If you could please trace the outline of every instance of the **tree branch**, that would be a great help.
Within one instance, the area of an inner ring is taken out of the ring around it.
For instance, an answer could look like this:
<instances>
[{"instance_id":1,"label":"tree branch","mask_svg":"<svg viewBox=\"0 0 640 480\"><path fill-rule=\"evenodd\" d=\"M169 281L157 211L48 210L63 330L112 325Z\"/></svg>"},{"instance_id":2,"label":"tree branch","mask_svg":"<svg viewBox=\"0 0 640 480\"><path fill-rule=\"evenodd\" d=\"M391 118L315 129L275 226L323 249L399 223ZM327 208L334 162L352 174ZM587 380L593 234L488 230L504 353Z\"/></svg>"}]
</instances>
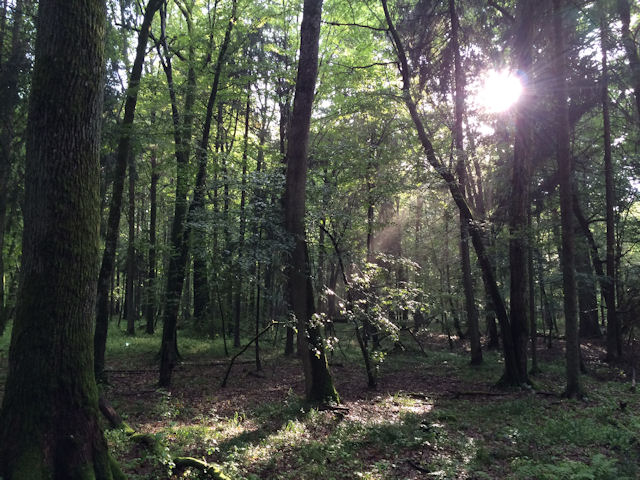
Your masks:
<instances>
[{"instance_id":1,"label":"tree branch","mask_svg":"<svg viewBox=\"0 0 640 480\"><path fill-rule=\"evenodd\" d=\"M337 26L354 27L363 28L375 31L382 32L386 32L389 30L386 28L369 26L369 25L354 23L330 22L332 21L322 21L323 24L333 26Z\"/></svg>"}]
</instances>

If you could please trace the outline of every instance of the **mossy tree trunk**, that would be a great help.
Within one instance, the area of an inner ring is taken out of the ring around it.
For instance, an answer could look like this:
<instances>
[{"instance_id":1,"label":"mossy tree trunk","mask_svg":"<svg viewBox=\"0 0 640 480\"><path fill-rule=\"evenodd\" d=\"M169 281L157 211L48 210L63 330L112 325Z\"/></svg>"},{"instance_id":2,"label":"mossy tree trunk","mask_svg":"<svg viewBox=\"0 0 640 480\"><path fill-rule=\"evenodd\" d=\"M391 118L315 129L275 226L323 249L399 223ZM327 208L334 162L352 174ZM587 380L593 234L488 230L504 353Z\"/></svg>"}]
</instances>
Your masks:
<instances>
[{"instance_id":1,"label":"mossy tree trunk","mask_svg":"<svg viewBox=\"0 0 640 480\"><path fill-rule=\"evenodd\" d=\"M285 224L286 230L293 240L293 248L288 259L287 271L288 275L288 299L291 313L296 317L298 329L298 350L302 359L305 377L305 391L307 400L312 402L339 401L329 369L319 326L311 324L314 311L314 302L307 245L304 226L309 133L311 116L318 66L318 55L322 0L304 0L300 52L292 115L286 155L287 165L285 191Z\"/></svg>"},{"instance_id":2,"label":"mossy tree trunk","mask_svg":"<svg viewBox=\"0 0 640 480\"><path fill-rule=\"evenodd\" d=\"M34 68L27 131L26 179L21 286L11 343L9 370L0 418L0 476L9 479L67 479L72 480L124 478L110 459L98 419L98 395L92 368L93 356L91 345L99 247L99 172L100 116L102 111L105 19L105 2L100 0L41 0L39 8Z\"/></svg>"}]
</instances>

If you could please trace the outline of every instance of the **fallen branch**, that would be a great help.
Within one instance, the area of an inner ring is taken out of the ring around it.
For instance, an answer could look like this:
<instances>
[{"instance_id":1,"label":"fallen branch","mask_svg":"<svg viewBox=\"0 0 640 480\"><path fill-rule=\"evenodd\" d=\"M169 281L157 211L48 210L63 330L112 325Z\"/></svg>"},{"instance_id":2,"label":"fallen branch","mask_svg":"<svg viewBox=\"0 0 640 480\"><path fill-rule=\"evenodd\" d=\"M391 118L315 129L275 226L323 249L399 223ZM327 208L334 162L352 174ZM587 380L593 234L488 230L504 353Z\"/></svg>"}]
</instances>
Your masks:
<instances>
[{"instance_id":1,"label":"fallen branch","mask_svg":"<svg viewBox=\"0 0 640 480\"><path fill-rule=\"evenodd\" d=\"M214 480L231 480L231 478L224 474L218 465L208 463L204 461L191 457L174 457L173 462L176 469L180 469L193 468L198 470L208 478Z\"/></svg>"},{"instance_id":2,"label":"fallen branch","mask_svg":"<svg viewBox=\"0 0 640 480\"><path fill-rule=\"evenodd\" d=\"M278 322L272 322L260 332L249 342L237 353L231 359L228 365L228 367L221 383L221 388L225 388L231 370L234 363L237 358L241 355L257 340L264 334L272 328Z\"/></svg>"},{"instance_id":3,"label":"fallen branch","mask_svg":"<svg viewBox=\"0 0 640 480\"><path fill-rule=\"evenodd\" d=\"M425 394L414 392L407 392L401 391L397 394L404 396L415 399L427 401L431 401L431 398L429 397Z\"/></svg>"},{"instance_id":4,"label":"fallen branch","mask_svg":"<svg viewBox=\"0 0 640 480\"><path fill-rule=\"evenodd\" d=\"M506 392L501 392L479 391L450 391L454 399L463 396L497 396L495 397L510 396L516 393L512 391Z\"/></svg>"},{"instance_id":5,"label":"fallen branch","mask_svg":"<svg viewBox=\"0 0 640 480\"><path fill-rule=\"evenodd\" d=\"M407 463L413 468L417 470L422 473L431 473L430 470L424 468L420 466L416 463L411 460L407 460Z\"/></svg>"},{"instance_id":6,"label":"fallen branch","mask_svg":"<svg viewBox=\"0 0 640 480\"><path fill-rule=\"evenodd\" d=\"M428 356L421 343L413 331L410 327L404 327L400 330L403 331L407 331L411 335L413 339L419 347L423 355L423 356L427 357Z\"/></svg>"},{"instance_id":7,"label":"fallen branch","mask_svg":"<svg viewBox=\"0 0 640 480\"><path fill-rule=\"evenodd\" d=\"M325 411L338 412L344 414L349 413L349 408L347 407L337 405L323 404L318 407L318 411Z\"/></svg>"}]
</instances>

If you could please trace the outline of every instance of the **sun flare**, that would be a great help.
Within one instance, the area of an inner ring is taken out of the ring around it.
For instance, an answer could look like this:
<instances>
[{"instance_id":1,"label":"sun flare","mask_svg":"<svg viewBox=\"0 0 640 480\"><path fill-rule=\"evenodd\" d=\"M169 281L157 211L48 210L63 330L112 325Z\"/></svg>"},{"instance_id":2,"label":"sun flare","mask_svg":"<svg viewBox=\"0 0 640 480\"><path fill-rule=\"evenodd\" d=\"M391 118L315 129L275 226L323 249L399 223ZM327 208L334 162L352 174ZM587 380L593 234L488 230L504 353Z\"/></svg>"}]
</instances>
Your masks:
<instances>
[{"instance_id":1,"label":"sun flare","mask_svg":"<svg viewBox=\"0 0 640 480\"><path fill-rule=\"evenodd\" d=\"M485 76L480 87L477 97L478 103L485 111L492 113L499 113L507 110L516 103L522 93L523 87L521 82L517 75L510 71L505 69L500 71L490 70Z\"/></svg>"}]
</instances>

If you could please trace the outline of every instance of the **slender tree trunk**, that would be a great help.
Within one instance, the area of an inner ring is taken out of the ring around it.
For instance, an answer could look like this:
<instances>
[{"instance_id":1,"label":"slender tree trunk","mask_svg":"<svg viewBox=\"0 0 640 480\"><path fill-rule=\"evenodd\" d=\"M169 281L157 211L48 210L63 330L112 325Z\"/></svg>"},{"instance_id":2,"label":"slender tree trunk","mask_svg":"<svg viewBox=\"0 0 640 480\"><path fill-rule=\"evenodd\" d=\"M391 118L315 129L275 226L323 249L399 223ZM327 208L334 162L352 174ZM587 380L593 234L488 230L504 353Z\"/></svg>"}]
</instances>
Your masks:
<instances>
[{"instance_id":1,"label":"slender tree trunk","mask_svg":"<svg viewBox=\"0 0 640 480\"><path fill-rule=\"evenodd\" d=\"M529 317L530 324L529 327L529 332L531 348L531 365L530 374L534 375L540 372L537 357L537 326L535 302L534 260L534 255L532 225L531 207L529 206L527 214L527 223L530 237L530 241L528 242L527 255L528 289L529 299L528 297Z\"/></svg>"},{"instance_id":2,"label":"slender tree trunk","mask_svg":"<svg viewBox=\"0 0 640 480\"><path fill-rule=\"evenodd\" d=\"M99 234L99 158L104 69L105 2L95 0L41 0L39 4L34 70L28 119L21 284L9 358L9 369L0 417L0 477L13 480L86 479L107 480L125 478L110 458L99 422L98 394L91 366L93 362L91 345L92 321L95 304Z\"/></svg>"},{"instance_id":3,"label":"slender tree trunk","mask_svg":"<svg viewBox=\"0 0 640 480\"><path fill-rule=\"evenodd\" d=\"M285 227L294 244L288 263L288 299L291 310L297 319L298 331L298 349L302 358L305 377L305 390L307 400L312 402L339 401L339 397L334 387L324 350L324 346L319 327L310 323L314 312L314 303L304 223L305 209L308 147L310 123L318 65L318 54L322 4L322 0L305 0L302 19L300 52L290 135L288 140L285 200Z\"/></svg>"},{"instance_id":4,"label":"slender tree trunk","mask_svg":"<svg viewBox=\"0 0 640 480\"><path fill-rule=\"evenodd\" d=\"M135 163L135 155L129 154L129 184L128 227L127 269L126 290L126 302L127 306L125 314L127 322L127 332L130 336L135 334L135 321L137 316L135 295L136 263L135 234L135 178L136 174Z\"/></svg>"},{"instance_id":5,"label":"slender tree trunk","mask_svg":"<svg viewBox=\"0 0 640 480\"><path fill-rule=\"evenodd\" d=\"M577 294L574 262L575 258L574 225L573 227L572 160L570 150L569 116L568 112L565 47L565 25L564 18L566 6L565 0L553 0L553 29L555 39L553 65L558 87L555 92L556 112L557 156L558 166L562 237L562 251L561 260L563 279L566 349L566 373L567 385L564 393L568 398L582 397L583 393L580 378L580 348L578 335Z\"/></svg>"},{"instance_id":6,"label":"slender tree trunk","mask_svg":"<svg viewBox=\"0 0 640 480\"><path fill-rule=\"evenodd\" d=\"M157 298L156 289L156 255L157 201L157 186L159 178L159 173L157 169L157 162L155 148L151 153L151 160L150 158L151 167L150 206L149 237L148 264L147 289L146 296L147 304L145 309L146 325L146 334L154 334L155 324L156 302Z\"/></svg>"},{"instance_id":7,"label":"slender tree trunk","mask_svg":"<svg viewBox=\"0 0 640 480\"><path fill-rule=\"evenodd\" d=\"M251 89L248 85L247 92L247 97L245 113L244 138L244 144L242 158L241 195L240 208L240 223L238 243L238 255L235 268L236 272L236 283L234 305L234 317L235 331L237 331L239 337L242 303L242 298L244 277L243 272L243 266L245 242L246 218L245 208L246 200L247 170L248 149L249 141L250 100ZM258 340L256 340L256 349L258 349ZM255 329L259 329L258 324Z\"/></svg>"},{"instance_id":8,"label":"slender tree trunk","mask_svg":"<svg viewBox=\"0 0 640 480\"><path fill-rule=\"evenodd\" d=\"M160 358L159 386L166 387L170 385L172 372L178 360L177 341L177 322L184 281L185 271L188 255L188 249L184 247L184 231L188 210L187 193L189 188L188 173L196 82L192 46L189 53L190 58L184 112L184 117L181 121L178 109L171 60L166 43L165 31L166 11L162 11L162 46L164 53L163 66L167 80L171 103L176 163L176 173L174 214L171 226L169 260L165 293L163 316L163 329Z\"/></svg>"},{"instance_id":9,"label":"slender tree trunk","mask_svg":"<svg viewBox=\"0 0 640 480\"><path fill-rule=\"evenodd\" d=\"M201 140L196 153L198 164L198 170L192 203L190 207L192 222L200 220L204 214L206 185L209 141L212 120L227 50L229 46L233 28L237 20L237 1L233 0L230 17L218 55L214 70L214 77L207 105ZM193 228L193 234L192 243L200 248L193 248L193 264L194 314L196 325L202 327L204 317L209 313L211 308L210 304L207 262L205 250L201 245L205 242L203 232L198 228Z\"/></svg>"},{"instance_id":10,"label":"slender tree trunk","mask_svg":"<svg viewBox=\"0 0 640 480\"><path fill-rule=\"evenodd\" d=\"M576 235L576 264L579 312L579 332L580 338L600 338L601 334L598 321L598 308L595 284L593 270L590 260L588 248L583 237Z\"/></svg>"},{"instance_id":11,"label":"slender tree trunk","mask_svg":"<svg viewBox=\"0 0 640 480\"><path fill-rule=\"evenodd\" d=\"M460 190L464 192L467 185L466 164L466 157L464 149L464 136L463 125L465 102L465 81L460 52L459 39L459 20L455 0L449 0L449 11L451 23L451 39L454 55L455 103L454 143L457 157L456 170ZM475 302L474 287L471 272L471 265L469 247L469 239L468 220L461 212L459 216L460 226L460 240L459 247L461 263L462 281L465 300L465 307L467 318L467 324L471 349L471 365L477 365L482 363L482 353L480 339L478 312Z\"/></svg>"},{"instance_id":12,"label":"slender tree trunk","mask_svg":"<svg viewBox=\"0 0 640 480\"><path fill-rule=\"evenodd\" d=\"M114 170L114 177L105 244L100 271L98 276L96 314L96 324L94 338L94 370L97 379L104 380L105 353L109 318L109 285L114 269L123 193L127 162L131 147L132 129L134 118L147 43L153 18L162 4L162 0L149 0L138 36L135 59L130 73L123 119L121 124L116 155L116 166Z\"/></svg>"},{"instance_id":13,"label":"slender tree trunk","mask_svg":"<svg viewBox=\"0 0 640 480\"><path fill-rule=\"evenodd\" d=\"M603 125L605 196L606 228L606 281L603 288L607 309L607 352L606 357L608 361L613 361L621 355L620 326L617 316L616 307L615 232L615 219L614 210L616 201L615 196L612 155L611 154L611 134L609 108L608 77L608 66L606 37L608 33L607 22L603 10L601 21L601 33L600 31L602 58L602 103ZM619 0L619 8L625 1ZM640 95L640 91L636 90L636 95ZM640 110L640 97L638 106ZM635 67L640 69L640 64Z\"/></svg>"}]
</instances>

